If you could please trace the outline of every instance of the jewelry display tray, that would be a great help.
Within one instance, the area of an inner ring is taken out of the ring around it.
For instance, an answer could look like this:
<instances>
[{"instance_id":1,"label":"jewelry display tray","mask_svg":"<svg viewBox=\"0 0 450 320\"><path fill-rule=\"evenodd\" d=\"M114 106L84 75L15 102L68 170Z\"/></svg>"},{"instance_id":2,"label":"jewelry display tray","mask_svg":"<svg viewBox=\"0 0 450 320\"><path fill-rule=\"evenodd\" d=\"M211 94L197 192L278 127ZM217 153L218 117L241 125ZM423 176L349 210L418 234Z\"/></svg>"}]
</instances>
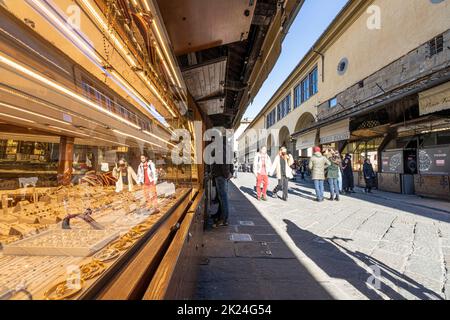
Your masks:
<instances>
[{"instance_id":1,"label":"jewelry display tray","mask_svg":"<svg viewBox=\"0 0 450 320\"><path fill-rule=\"evenodd\" d=\"M77 230L68 230L54 229L46 231L34 236L13 243L9 245L5 245L3 248L3 255L34 256L61 256L84 257L90 256L100 250L119 236L119 231L107 230L91 230L90 232L101 236L101 239L84 239L81 246L33 246L33 242L38 239L47 237L47 238L64 233L67 235L77 232Z\"/></svg>"}]
</instances>

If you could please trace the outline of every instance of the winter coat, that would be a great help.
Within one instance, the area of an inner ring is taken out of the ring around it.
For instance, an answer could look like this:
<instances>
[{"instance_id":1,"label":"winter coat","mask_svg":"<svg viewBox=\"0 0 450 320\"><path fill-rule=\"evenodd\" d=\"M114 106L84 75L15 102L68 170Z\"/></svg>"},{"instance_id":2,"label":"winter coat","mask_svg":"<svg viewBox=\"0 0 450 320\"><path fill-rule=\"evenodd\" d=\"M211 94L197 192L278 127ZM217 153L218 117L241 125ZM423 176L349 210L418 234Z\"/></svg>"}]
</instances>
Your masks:
<instances>
[{"instance_id":1,"label":"winter coat","mask_svg":"<svg viewBox=\"0 0 450 320\"><path fill-rule=\"evenodd\" d=\"M294 161L291 155L288 155L286 159L281 159L280 155L277 155L272 165L269 176L270 174L272 177L275 173L277 178L279 181L282 177L281 170L281 165L280 161L286 161L286 177L290 179L294 178L293 177L293 173L291 167L293 165Z\"/></svg>"},{"instance_id":2,"label":"winter coat","mask_svg":"<svg viewBox=\"0 0 450 320\"><path fill-rule=\"evenodd\" d=\"M339 179L340 173L340 169L341 161L340 157L336 156L332 156L334 157L329 158L329 160L331 163L329 167L327 169L327 178L330 179Z\"/></svg>"},{"instance_id":3,"label":"winter coat","mask_svg":"<svg viewBox=\"0 0 450 320\"><path fill-rule=\"evenodd\" d=\"M117 179L116 186L116 190L114 190L118 193L122 191L123 191L123 187L122 172L120 168L116 166L113 170L113 177ZM128 187L129 191L133 191L133 181L138 181L137 176L135 172L132 167L128 166L127 167L127 173Z\"/></svg>"},{"instance_id":4,"label":"winter coat","mask_svg":"<svg viewBox=\"0 0 450 320\"><path fill-rule=\"evenodd\" d=\"M343 184L343 189L352 188L354 187L353 166L352 168L351 158L345 158L343 163L342 166L343 174L342 172Z\"/></svg>"},{"instance_id":5,"label":"winter coat","mask_svg":"<svg viewBox=\"0 0 450 320\"><path fill-rule=\"evenodd\" d=\"M152 161L148 161L147 166L148 164L147 174L150 182L153 182L156 186L157 180L157 174L155 165ZM137 183L140 184L144 184L145 182L144 169L144 165L141 161L138 168L137 179Z\"/></svg>"},{"instance_id":6,"label":"winter coat","mask_svg":"<svg viewBox=\"0 0 450 320\"><path fill-rule=\"evenodd\" d=\"M267 154L263 155L261 153L257 153L254 160L253 167L253 173L257 176L261 173L262 167L262 161L265 157L265 160L266 174L269 175L269 173L272 167L272 162L270 158Z\"/></svg>"},{"instance_id":7,"label":"winter coat","mask_svg":"<svg viewBox=\"0 0 450 320\"><path fill-rule=\"evenodd\" d=\"M367 180L375 178L375 172L374 172L372 164L366 163L364 163L363 168L364 179L365 178Z\"/></svg>"},{"instance_id":8,"label":"winter coat","mask_svg":"<svg viewBox=\"0 0 450 320\"><path fill-rule=\"evenodd\" d=\"M314 180L325 180L325 169L329 166L330 166L331 162L319 152L315 152L317 153L314 153L310 160L309 164L309 168L311 171L313 181Z\"/></svg>"}]
</instances>

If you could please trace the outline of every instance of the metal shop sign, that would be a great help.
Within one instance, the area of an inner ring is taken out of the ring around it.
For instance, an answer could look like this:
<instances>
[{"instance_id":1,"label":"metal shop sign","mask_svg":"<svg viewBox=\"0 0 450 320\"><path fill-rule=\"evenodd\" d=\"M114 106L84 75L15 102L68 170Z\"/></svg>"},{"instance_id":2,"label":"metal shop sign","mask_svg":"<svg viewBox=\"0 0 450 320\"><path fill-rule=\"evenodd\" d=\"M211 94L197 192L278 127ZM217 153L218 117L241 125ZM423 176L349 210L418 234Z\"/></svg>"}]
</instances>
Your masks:
<instances>
[{"instance_id":1,"label":"metal shop sign","mask_svg":"<svg viewBox=\"0 0 450 320\"><path fill-rule=\"evenodd\" d=\"M444 84L426 91L419 94L419 103L420 115L424 115L448 109L450 109L450 81Z\"/></svg>"},{"instance_id":2,"label":"metal shop sign","mask_svg":"<svg viewBox=\"0 0 450 320\"><path fill-rule=\"evenodd\" d=\"M346 140L350 139L350 132L344 132L346 133L334 134L336 135L321 137L320 139L320 143L323 144L335 142L339 141Z\"/></svg>"},{"instance_id":3,"label":"metal shop sign","mask_svg":"<svg viewBox=\"0 0 450 320\"><path fill-rule=\"evenodd\" d=\"M403 150L397 150L393 151L390 151L382 152L382 172L385 173L393 173L400 174L404 173L404 165Z\"/></svg>"},{"instance_id":4,"label":"metal shop sign","mask_svg":"<svg viewBox=\"0 0 450 320\"><path fill-rule=\"evenodd\" d=\"M450 147L436 147L434 148L427 148L419 150L419 172L422 174L442 174L446 175L450 173Z\"/></svg>"}]
</instances>

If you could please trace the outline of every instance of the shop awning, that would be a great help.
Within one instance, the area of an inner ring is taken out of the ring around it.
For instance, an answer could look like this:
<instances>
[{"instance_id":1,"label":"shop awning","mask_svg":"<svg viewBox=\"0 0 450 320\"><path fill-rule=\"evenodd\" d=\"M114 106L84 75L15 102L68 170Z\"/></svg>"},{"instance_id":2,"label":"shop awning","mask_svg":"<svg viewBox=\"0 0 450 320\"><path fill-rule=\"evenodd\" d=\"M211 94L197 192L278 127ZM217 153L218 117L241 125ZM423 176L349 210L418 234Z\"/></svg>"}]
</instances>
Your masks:
<instances>
[{"instance_id":1,"label":"shop awning","mask_svg":"<svg viewBox=\"0 0 450 320\"><path fill-rule=\"evenodd\" d=\"M349 118L336 122L330 125L324 127L320 129L320 143L323 144L335 142L344 140L348 140L350 137L350 130L349 128L350 120Z\"/></svg>"},{"instance_id":2,"label":"shop awning","mask_svg":"<svg viewBox=\"0 0 450 320\"><path fill-rule=\"evenodd\" d=\"M419 93L419 103L420 115L424 115L448 109L450 109L450 81L444 84L433 88L423 92Z\"/></svg>"},{"instance_id":3,"label":"shop awning","mask_svg":"<svg viewBox=\"0 0 450 320\"><path fill-rule=\"evenodd\" d=\"M315 146L316 143L317 129L315 129L307 133L300 135L297 139L296 138L297 142L296 146L297 150L301 150L310 148Z\"/></svg>"}]
</instances>

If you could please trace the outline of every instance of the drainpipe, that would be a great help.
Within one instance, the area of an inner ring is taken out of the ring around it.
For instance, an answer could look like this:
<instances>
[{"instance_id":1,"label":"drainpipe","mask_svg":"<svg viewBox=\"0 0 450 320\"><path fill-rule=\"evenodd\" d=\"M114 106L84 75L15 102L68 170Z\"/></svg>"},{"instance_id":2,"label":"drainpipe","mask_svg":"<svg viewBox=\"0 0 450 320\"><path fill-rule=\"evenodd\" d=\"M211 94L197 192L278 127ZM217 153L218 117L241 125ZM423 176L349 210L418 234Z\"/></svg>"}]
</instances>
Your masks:
<instances>
[{"instance_id":1,"label":"drainpipe","mask_svg":"<svg viewBox=\"0 0 450 320\"><path fill-rule=\"evenodd\" d=\"M313 52L314 52L321 56L322 66L322 83L324 82L324 78L325 72L324 67L325 69L325 63L324 65L325 58L324 54L316 50L313 50Z\"/></svg>"}]
</instances>

